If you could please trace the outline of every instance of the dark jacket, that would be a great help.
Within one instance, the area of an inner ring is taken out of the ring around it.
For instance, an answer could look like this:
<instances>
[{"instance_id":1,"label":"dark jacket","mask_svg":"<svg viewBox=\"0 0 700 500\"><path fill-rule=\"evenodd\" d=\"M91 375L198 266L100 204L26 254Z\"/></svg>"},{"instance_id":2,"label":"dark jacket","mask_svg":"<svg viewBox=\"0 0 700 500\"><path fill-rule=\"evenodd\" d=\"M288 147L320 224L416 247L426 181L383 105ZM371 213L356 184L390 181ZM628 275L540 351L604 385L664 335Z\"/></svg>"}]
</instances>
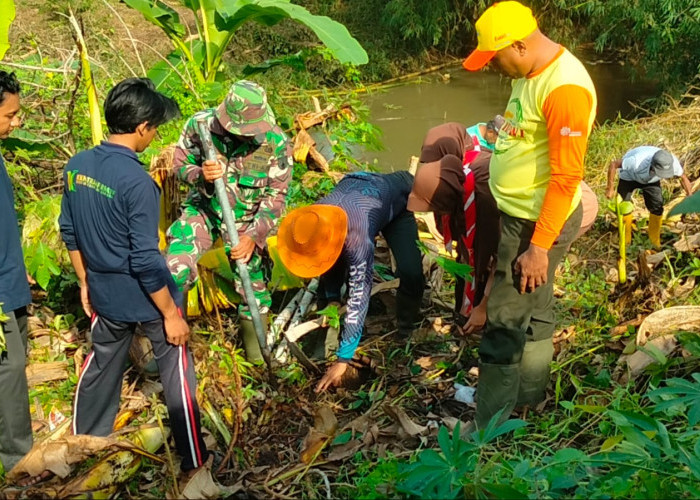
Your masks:
<instances>
[{"instance_id":1,"label":"dark jacket","mask_svg":"<svg viewBox=\"0 0 700 500\"><path fill-rule=\"evenodd\" d=\"M158 224L160 191L157 185L146 172L133 151L120 145L104 142L93 149L79 153L70 160L64 171L64 192L59 222L63 239L69 250L80 250L87 263L87 278L91 302L96 312L112 320L128 322L150 321L162 317L149 295L167 286L179 307L183 300L169 272L159 248Z\"/></svg>"},{"instance_id":2,"label":"dark jacket","mask_svg":"<svg viewBox=\"0 0 700 500\"><path fill-rule=\"evenodd\" d=\"M352 358L361 338L368 307L373 282L375 238L383 228L396 218L406 212L407 199L412 187L413 177L409 172L399 172L388 174L379 174L364 172L357 172L345 176L336 186L330 194L317 202L319 204L339 206L347 213L348 227L345 243L341 254L333 268L321 277L321 282L327 301L339 300L341 288L347 275L348 287L348 299L346 316L337 354L340 360L348 360Z\"/></svg>"},{"instance_id":3,"label":"dark jacket","mask_svg":"<svg viewBox=\"0 0 700 500\"><path fill-rule=\"evenodd\" d=\"M6 170L3 158L0 155L0 226L2 233L0 237L0 303L4 312L12 311L27 305L31 302L31 295L22 254L19 226L14 204L14 196L11 182Z\"/></svg>"}]
</instances>

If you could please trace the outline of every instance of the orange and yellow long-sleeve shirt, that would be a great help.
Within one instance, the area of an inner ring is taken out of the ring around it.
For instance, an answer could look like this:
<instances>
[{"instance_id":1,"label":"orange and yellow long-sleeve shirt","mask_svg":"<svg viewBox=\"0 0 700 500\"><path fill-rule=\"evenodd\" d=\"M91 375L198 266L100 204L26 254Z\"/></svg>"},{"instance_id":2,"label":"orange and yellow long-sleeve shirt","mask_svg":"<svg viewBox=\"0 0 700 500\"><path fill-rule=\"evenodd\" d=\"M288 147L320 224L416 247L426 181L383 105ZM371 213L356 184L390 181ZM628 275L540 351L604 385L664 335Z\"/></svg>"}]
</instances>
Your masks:
<instances>
[{"instance_id":1,"label":"orange and yellow long-sleeve shirt","mask_svg":"<svg viewBox=\"0 0 700 500\"><path fill-rule=\"evenodd\" d=\"M504 116L506 123L501 129L490 164L490 187L500 210L514 217L536 221L535 231L530 242L547 250L552 246L568 217L577 207L581 198L580 184L583 177L587 141L595 119L597 100L594 86L583 64L563 46L554 59L535 73L512 82L512 91Z\"/></svg>"}]
</instances>

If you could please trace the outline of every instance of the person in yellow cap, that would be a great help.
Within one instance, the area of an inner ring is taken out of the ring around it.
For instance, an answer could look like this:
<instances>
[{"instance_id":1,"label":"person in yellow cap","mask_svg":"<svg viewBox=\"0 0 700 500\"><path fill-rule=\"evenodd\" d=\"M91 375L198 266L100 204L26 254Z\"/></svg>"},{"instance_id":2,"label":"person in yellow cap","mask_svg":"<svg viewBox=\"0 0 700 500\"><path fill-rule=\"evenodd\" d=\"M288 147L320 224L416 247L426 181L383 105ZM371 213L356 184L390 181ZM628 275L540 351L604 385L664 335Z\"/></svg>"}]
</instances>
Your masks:
<instances>
[{"instance_id":1,"label":"person in yellow cap","mask_svg":"<svg viewBox=\"0 0 700 500\"><path fill-rule=\"evenodd\" d=\"M292 210L281 222L278 233L278 253L285 267L292 273L303 278L321 276L319 286L319 299L329 303L340 303L342 286L347 283L347 309L337 350L337 361L331 365L317 386L317 392L339 385L360 341L367 312L373 282L375 239L382 232L395 258L400 285L397 294L397 319L400 336L409 336L419 313L423 290L422 258L416 244L418 237L417 226L413 214L406 209L407 201L413 182L413 175L404 171L389 174L359 172L346 175L328 195L313 205Z\"/></svg>"},{"instance_id":2,"label":"person in yellow cap","mask_svg":"<svg viewBox=\"0 0 700 500\"><path fill-rule=\"evenodd\" d=\"M480 359L479 385L477 393L476 426L483 427L501 410L501 419L507 419L516 405L534 406L544 399L553 352L552 337L555 325L552 282L555 270L581 227L581 183L587 142L595 117L597 101L594 85L582 63L566 49L543 34L530 9L515 1L493 3L476 22L478 46L462 63L467 70L476 71L490 64L513 80L512 89L491 160L489 185L501 215L501 231L494 284L488 305L488 319L479 349Z\"/></svg>"}]
</instances>

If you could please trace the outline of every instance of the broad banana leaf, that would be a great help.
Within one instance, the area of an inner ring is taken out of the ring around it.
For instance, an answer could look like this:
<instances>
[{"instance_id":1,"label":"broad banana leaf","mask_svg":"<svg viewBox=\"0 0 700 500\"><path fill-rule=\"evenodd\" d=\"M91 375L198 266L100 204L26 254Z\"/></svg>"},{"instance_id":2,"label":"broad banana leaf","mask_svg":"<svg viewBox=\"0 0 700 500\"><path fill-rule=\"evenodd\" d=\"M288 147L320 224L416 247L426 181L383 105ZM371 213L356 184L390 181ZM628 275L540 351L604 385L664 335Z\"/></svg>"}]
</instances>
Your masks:
<instances>
[{"instance_id":1,"label":"broad banana leaf","mask_svg":"<svg viewBox=\"0 0 700 500\"><path fill-rule=\"evenodd\" d=\"M208 81L213 81L223 54L227 47L232 35L224 30L220 31L215 23L217 12L219 5L233 2L225 2L222 0L179 0L183 5L193 11L198 23L198 29L200 36L200 40L204 45L204 55L203 64Z\"/></svg>"},{"instance_id":2,"label":"broad banana leaf","mask_svg":"<svg viewBox=\"0 0 700 500\"><path fill-rule=\"evenodd\" d=\"M71 12L69 20L74 30L81 60L83 83L85 85L88 101L88 110L91 128L92 139L95 146L99 145L103 139L103 133L101 123L101 113L95 84L92 75L87 46L84 39L82 29L72 12Z\"/></svg>"},{"instance_id":3,"label":"broad banana leaf","mask_svg":"<svg viewBox=\"0 0 700 500\"><path fill-rule=\"evenodd\" d=\"M221 239L217 240L218 245L208 251L201 256L198 262L199 266L209 270L230 281L235 280L235 275L232 269L230 261L225 249L221 243Z\"/></svg>"},{"instance_id":4,"label":"broad banana leaf","mask_svg":"<svg viewBox=\"0 0 700 500\"><path fill-rule=\"evenodd\" d=\"M0 60L2 60L6 52L10 48L9 37L9 30L11 24L15 18L15 6L13 0L0 0Z\"/></svg>"},{"instance_id":5,"label":"broad banana leaf","mask_svg":"<svg viewBox=\"0 0 700 500\"><path fill-rule=\"evenodd\" d=\"M279 256L279 253L277 249L277 236L272 236L267 239L268 250L273 263L272 274L268 289L285 290L297 288L303 288L305 284L304 280L294 275L286 269Z\"/></svg>"},{"instance_id":6,"label":"broad banana leaf","mask_svg":"<svg viewBox=\"0 0 700 500\"><path fill-rule=\"evenodd\" d=\"M669 216L680 214L695 213L700 213L700 191L699 191L686 198L677 205L669 212Z\"/></svg>"},{"instance_id":7,"label":"broad banana leaf","mask_svg":"<svg viewBox=\"0 0 700 500\"><path fill-rule=\"evenodd\" d=\"M216 308L227 308L239 303L241 299L240 295L236 292L234 283L235 275L228 256L219 239L215 246L200 257L198 262L200 277L195 286L190 291L187 298L187 311L189 316L197 316L201 314L203 308L207 312L211 312ZM304 281L290 273L282 263L277 250L277 237L273 236L267 239L268 249L273 265L271 278L267 285L269 290L284 290L303 287Z\"/></svg>"},{"instance_id":8,"label":"broad banana leaf","mask_svg":"<svg viewBox=\"0 0 700 500\"><path fill-rule=\"evenodd\" d=\"M305 62L311 52L307 50L302 50L294 54L278 58L268 59L258 64L245 66L242 71L242 77L248 77L255 74L265 72L273 67L282 65L287 66L297 71L305 71L306 67Z\"/></svg>"},{"instance_id":9,"label":"broad banana leaf","mask_svg":"<svg viewBox=\"0 0 700 500\"><path fill-rule=\"evenodd\" d=\"M434 259L436 263L446 271L469 282L471 282L473 278L472 271L473 269L470 265L457 262L453 259L439 255L434 254L428 247L426 244L418 240L416 242L420 251L424 254L429 256Z\"/></svg>"},{"instance_id":10,"label":"broad banana leaf","mask_svg":"<svg viewBox=\"0 0 700 500\"><path fill-rule=\"evenodd\" d=\"M299 288L304 286L304 281L300 278L290 273L284 266L280 258L277 249L277 236L272 236L267 239L268 250L273 263L272 275L268 288L273 289L285 290L293 288ZM209 270L226 281L233 282L235 278L235 275L229 258L224 247L220 245L221 240L218 240L219 244L201 256L198 262L199 266Z\"/></svg>"},{"instance_id":11,"label":"broad banana leaf","mask_svg":"<svg viewBox=\"0 0 700 500\"><path fill-rule=\"evenodd\" d=\"M184 38L186 34L186 27L180 22L179 13L159 0L155 1L149 0L123 0L125 4L141 13L148 21L162 29L170 37Z\"/></svg>"},{"instance_id":12,"label":"broad banana leaf","mask_svg":"<svg viewBox=\"0 0 700 500\"><path fill-rule=\"evenodd\" d=\"M176 59L184 59L191 64L187 67L195 72L199 84L216 81L224 54L235 35L236 30L247 21L254 21L264 25L271 26L285 19L292 19L310 28L328 49L332 55L342 63L365 64L368 60L367 54L356 39L354 39L343 25L325 16L314 15L302 6L293 4L286 0L180 0L180 4L193 11L199 37L185 42L186 30L176 11L160 0L123 0L127 5L139 11L148 21L162 29L176 47ZM175 63L170 56L168 61L179 71L173 71L168 63L160 63L150 76L159 84L167 78L166 73L175 73L183 76L184 65Z\"/></svg>"},{"instance_id":13,"label":"broad banana leaf","mask_svg":"<svg viewBox=\"0 0 700 500\"><path fill-rule=\"evenodd\" d=\"M123 0L125 4L141 13L147 20L162 30L170 39L177 49L189 62L193 63L191 68L196 74L199 83L203 83L205 79L202 70L204 59L196 58L192 48L192 44L184 41L187 34L187 30L184 24L180 22L180 18L178 12L159 0ZM199 21L198 23L198 30L200 30ZM156 82L157 85L163 82ZM181 69L184 69L181 64ZM150 70L149 77L151 77Z\"/></svg>"},{"instance_id":14,"label":"broad banana leaf","mask_svg":"<svg viewBox=\"0 0 700 500\"><path fill-rule=\"evenodd\" d=\"M251 20L269 26L274 25L287 18L294 20L310 28L323 43L331 51L332 55L342 63L360 65L368 63L368 55L356 39L352 37L345 26L325 16L314 15L302 6L293 4L286 0L237 0L228 2L217 2L220 6L217 10L216 26L218 30L232 33L245 22Z\"/></svg>"}]
</instances>

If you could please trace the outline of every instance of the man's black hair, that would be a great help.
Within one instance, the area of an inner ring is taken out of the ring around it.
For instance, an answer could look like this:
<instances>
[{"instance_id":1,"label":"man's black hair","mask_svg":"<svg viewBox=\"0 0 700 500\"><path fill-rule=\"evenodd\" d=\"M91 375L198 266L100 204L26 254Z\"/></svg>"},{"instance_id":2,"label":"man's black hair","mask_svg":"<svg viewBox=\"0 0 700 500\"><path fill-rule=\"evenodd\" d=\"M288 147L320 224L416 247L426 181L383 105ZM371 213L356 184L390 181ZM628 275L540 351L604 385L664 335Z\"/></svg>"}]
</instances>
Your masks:
<instances>
[{"instance_id":1,"label":"man's black hair","mask_svg":"<svg viewBox=\"0 0 700 500\"><path fill-rule=\"evenodd\" d=\"M0 70L0 103L1 105L4 101L6 93L13 94L20 94L20 84L14 72L10 73Z\"/></svg>"},{"instance_id":2,"label":"man's black hair","mask_svg":"<svg viewBox=\"0 0 700 500\"><path fill-rule=\"evenodd\" d=\"M138 125L147 121L149 127L157 127L180 116L180 111L176 101L158 92L150 79L144 78L129 78L122 81L110 90L104 103L104 113L108 129L111 134L127 134L135 132Z\"/></svg>"}]
</instances>

